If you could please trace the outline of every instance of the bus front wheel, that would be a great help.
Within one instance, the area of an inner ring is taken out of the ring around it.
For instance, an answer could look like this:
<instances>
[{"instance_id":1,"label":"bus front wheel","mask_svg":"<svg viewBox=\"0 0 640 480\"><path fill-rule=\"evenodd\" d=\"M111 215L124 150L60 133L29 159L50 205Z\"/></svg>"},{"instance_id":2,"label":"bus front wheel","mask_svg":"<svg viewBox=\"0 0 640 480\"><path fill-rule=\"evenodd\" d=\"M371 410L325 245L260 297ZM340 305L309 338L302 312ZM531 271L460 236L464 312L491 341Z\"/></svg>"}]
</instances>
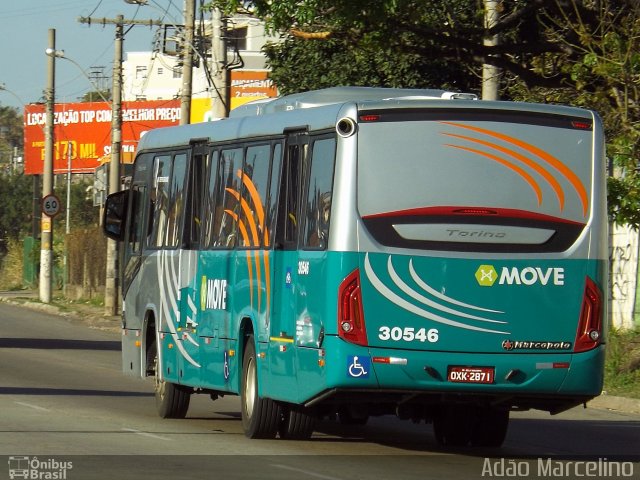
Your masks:
<instances>
[{"instance_id":1,"label":"bus front wheel","mask_svg":"<svg viewBox=\"0 0 640 480\"><path fill-rule=\"evenodd\" d=\"M154 342L149 348L147 352L147 358L151 365L154 376L154 387L156 406L158 413L161 418L185 418L190 404L190 392L180 386L160 379L157 350L157 346Z\"/></svg>"},{"instance_id":2,"label":"bus front wheel","mask_svg":"<svg viewBox=\"0 0 640 480\"><path fill-rule=\"evenodd\" d=\"M251 334L247 340L244 352L241 394L241 410L242 424L245 435L249 438L275 438L277 433L281 415L281 411L279 406L275 401L265 398L260 398L258 392L258 373L254 340Z\"/></svg>"}]
</instances>

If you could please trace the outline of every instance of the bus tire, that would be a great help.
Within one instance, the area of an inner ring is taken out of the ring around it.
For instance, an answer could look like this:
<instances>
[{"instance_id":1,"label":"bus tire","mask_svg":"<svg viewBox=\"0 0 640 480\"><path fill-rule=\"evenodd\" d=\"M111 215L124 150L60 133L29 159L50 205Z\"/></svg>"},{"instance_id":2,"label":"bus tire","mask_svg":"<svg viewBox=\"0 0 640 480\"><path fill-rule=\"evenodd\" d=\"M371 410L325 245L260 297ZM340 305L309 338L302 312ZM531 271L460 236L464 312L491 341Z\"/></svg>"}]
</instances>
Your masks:
<instances>
[{"instance_id":1,"label":"bus tire","mask_svg":"<svg viewBox=\"0 0 640 480\"><path fill-rule=\"evenodd\" d=\"M433 425L435 437L438 443L443 446L450 447L462 447L466 446L470 443L472 436L475 418L473 414L473 410L467 406L457 405L447 405L442 407L433 420Z\"/></svg>"},{"instance_id":2,"label":"bus tire","mask_svg":"<svg viewBox=\"0 0 640 480\"><path fill-rule=\"evenodd\" d=\"M509 410L505 409L497 409L488 407L486 408L479 408L471 439L472 446L487 447L500 447L505 440L509 422Z\"/></svg>"},{"instance_id":3,"label":"bus tire","mask_svg":"<svg viewBox=\"0 0 640 480\"><path fill-rule=\"evenodd\" d=\"M280 438L290 440L305 440L310 438L314 430L317 418L314 411L299 405L292 405L283 413L281 422L278 429Z\"/></svg>"},{"instance_id":4,"label":"bus tire","mask_svg":"<svg viewBox=\"0 0 640 480\"><path fill-rule=\"evenodd\" d=\"M252 334L248 338L244 351L243 360L241 395L241 416L243 429L246 437L251 438L275 438L277 433L281 415L280 407L275 401L265 398L260 398L258 392L258 376L255 347Z\"/></svg>"},{"instance_id":5,"label":"bus tire","mask_svg":"<svg viewBox=\"0 0 640 480\"><path fill-rule=\"evenodd\" d=\"M178 385L168 382L160 380L158 373L158 359L156 343L154 341L150 346L147 352L147 360L151 363L154 374L154 388L156 407L158 413L161 418L185 418L190 404L190 391Z\"/></svg>"}]
</instances>

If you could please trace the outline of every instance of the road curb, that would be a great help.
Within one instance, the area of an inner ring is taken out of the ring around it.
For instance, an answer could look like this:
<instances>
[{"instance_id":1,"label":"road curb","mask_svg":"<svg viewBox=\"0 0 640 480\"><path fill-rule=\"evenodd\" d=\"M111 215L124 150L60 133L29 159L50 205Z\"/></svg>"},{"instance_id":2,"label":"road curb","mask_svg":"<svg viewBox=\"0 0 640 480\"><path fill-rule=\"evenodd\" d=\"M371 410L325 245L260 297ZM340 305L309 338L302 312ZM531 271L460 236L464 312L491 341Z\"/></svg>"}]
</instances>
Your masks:
<instances>
[{"instance_id":1,"label":"road curb","mask_svg":"<svg viewBox=\"0 0 640 480\"><path fill-rule=\"evenodd\" d=\"M0 303L6 303L11 305L20 306L34 310L40 311L48 314L60 316L71 320L81 322L90 328L106 331L119 334L121 331L121 321L120 316L113 316L105 315L99 308L95 307L81 306L75 312L72 305L67 305L63 306L52 304L46 304L39 302L35 296L23 296L12 294L10 295L0 292Z\"/></svg>"},{"instance_id":2,"label":"road curb","mask_svg":"<svg viewBox=\"0 0 640 480\"><path fill-rule=\"evenodd\" d=\"M631 398L615 396L604 394L588 402L587 406L592 408L618 411L626 413L640 414L640 400Z\"/></svg>"}]
</instances>

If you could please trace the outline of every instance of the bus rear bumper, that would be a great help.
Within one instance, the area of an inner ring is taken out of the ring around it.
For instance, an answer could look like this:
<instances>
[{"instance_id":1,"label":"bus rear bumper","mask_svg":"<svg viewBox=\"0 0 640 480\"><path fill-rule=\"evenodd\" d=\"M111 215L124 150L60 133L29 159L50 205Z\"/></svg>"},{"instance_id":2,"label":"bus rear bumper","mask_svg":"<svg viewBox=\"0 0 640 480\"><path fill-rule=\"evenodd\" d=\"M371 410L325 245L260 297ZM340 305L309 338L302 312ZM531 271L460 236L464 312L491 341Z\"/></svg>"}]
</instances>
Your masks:
<instances>
[{"instance_id":1,"label":"bus rear bumper","mask_svg":"<svg viewBox=\"0 0 640 480\"><path fill-rule=\"evenodd\" d=\"M469 353L378 349L350 345L337 338L326 338L332 345L327 347L326 371L327 389L305 402L311 404L337 400L345 395L353 397L356 392L367 392L362 399L377 395L381 400L394 398L402 403L410 395L429 403L460 401L498 403L514 408L528 409L533 408L556 412L585 402L601 393L603 381L604 346L582 353ZM462 378L449 374L453 370L459 370L475 369L485 373L490 372L490 380L485 376L476 382L471 378Z\"/></svg>"}]
</instances>

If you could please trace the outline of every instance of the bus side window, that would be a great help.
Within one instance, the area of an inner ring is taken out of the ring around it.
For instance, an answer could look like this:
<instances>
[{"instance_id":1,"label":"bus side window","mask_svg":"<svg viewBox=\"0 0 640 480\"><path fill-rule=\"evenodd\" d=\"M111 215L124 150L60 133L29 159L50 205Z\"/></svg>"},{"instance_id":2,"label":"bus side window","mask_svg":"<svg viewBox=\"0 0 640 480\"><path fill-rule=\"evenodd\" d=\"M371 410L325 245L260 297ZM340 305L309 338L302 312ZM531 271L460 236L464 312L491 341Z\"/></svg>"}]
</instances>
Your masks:
<instances>
[{"instance_id":1,"label":"bus side window","mask_svg":"<svg viewBox=\"0 0 640 480\"><path fill-rule=\"evenodd\" d=\"M217 182L221 187L217 189L216 202L215 208L216 212L213 227L213 246L219 248L234 248L236 244L237 224L239 218L240 206L240 179L238 175L238 170L242 167L243 151L242 147L228 150L222 151L218 174Z\"/></svg>"},{"instance_id":2,"label":"bus side window","mask_svg":"<svg viewBox=\"0 0 640 480\"><path fill-rule=\"evenodd\" d=\"M307 145L302 143L297 139L293 139L299 142L288 145L284 164L281 177L279 207L277 231L277 243L283 248L287 249L296 248L298 236L299 212L299 202L301 191L301 177L307 150Z\"/></svg>"},{"instance_id":3,"label":"bus side window","mask_svg":"<svg viewBox=\"0 0 640 480\"><path fill-rule=\"evenodd\" d=\"M312 147L311 164L306 201L303 206L304 212L304 225L303 246L312 249L326 249L328 240L330 220L336 142L334 138L315 140Z\"/></svg>"},{"instance_id":4,"label":"bus side window","mask_svg":"<svg viewBox=\"0 0 640 480\"><path fill-rule=\"evenodd\" d=\"M198 249L200 245L201 233L204 221L203 214L204 194L206 178L207 166L209 158L208 152L202 150L205 146L195 146L191 161L188 184L188 203L185 224L183 244L192 249Z\"/></svg>"},{"instance_id":5,"label":"bus side window","mask_svg":"<svg viewBox=\"0 0 640 480\"><path fill-rule=\"evenodd\" d=\"M216 207L216 200L220 194L219 192L223 187L222 183L218 181L219 177L219 156L218 151L214 151L211 155L207 169L206 186L203 212L202 227L202 248L211 248L215 245L214 230L218 217L222 215L222 210Z\"/></svg>"},{"instance_id":6,"label":"bus side window","mask_svg":"<svg viewBox=\"0 0 640 480\"><path fill-rule=\"evenodd\" d=\"M240 245L246 247L261 247L265 242L265 210L270 164L270 144L251 146L247 147L242 180L242 199L244 203L240 215L240 223L244 225L248 232L248 238L240 238Z\"/></svg>"},{"instance_id":7,"label":"bus side window","mask_svg":"<svg viewBox=\"0 0 640 480\"><path fill-rule=\"evenodd\" d=\"M270 177L269 194L268 194L266 219L267 231L265 237L265 246L273 246L274 240L273 233L276 232L278 197L279 190L278 187L281 176L282 154L282 144L278 143L273 146L272 159Z\"/></svg>"},{"instance_id":8,"label":"bus side window","mask_svg":"<svg viewBox=\"0 0 640 480\"><path fill-rule=\"evenodd\" d=\"M166 237L164 242L164 246L173 248L178 247L181 236L180 234L186 207L185 188L185 182L187 167L187 155L183 153L174 156L172 172L170 183L168 213L167 218Z\"/></svg>"},{"instance_id":9,"label":"bus side window","mask_svg":"<svg viewBox=\"0 0 640 480\"><path fill-rule=\"evenodd\" d=\"M153 182L151 192L151 204L149 236L147 242L147 246L154 248L162 247L166 229L169 205L169 178L171 170L171 155L159 155L154 158L153 175Z\"/></svg>"}]
</instances>

